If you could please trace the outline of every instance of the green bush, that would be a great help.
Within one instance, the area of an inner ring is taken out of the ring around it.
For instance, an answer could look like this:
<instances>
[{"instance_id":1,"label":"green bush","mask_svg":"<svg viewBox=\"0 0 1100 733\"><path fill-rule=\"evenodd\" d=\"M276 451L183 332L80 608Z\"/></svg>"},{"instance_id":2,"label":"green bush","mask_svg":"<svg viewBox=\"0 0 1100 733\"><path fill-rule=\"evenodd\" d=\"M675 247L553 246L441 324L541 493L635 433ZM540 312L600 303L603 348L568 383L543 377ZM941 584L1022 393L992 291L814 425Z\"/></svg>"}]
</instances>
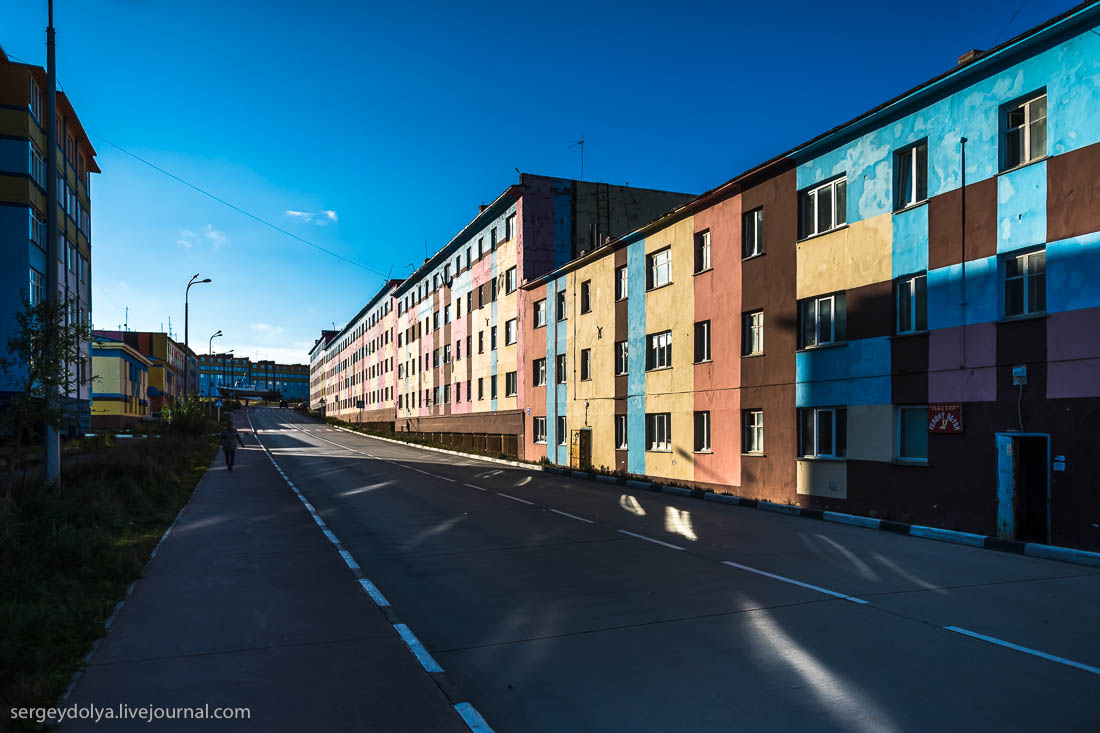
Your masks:
<instances>
[{"instance_id":1,"label":"green bush","mask_svg":"<svg viewBox=\"0 0 1100 733\"><path fill-rule=\"evenodd\" d=\"M163 409L163 421L168 431L174 435L187 436L198 436L209 432L212 428L207 413L207 407L197 396L191 395L185 398L174 400Z\"/></svg>"}]
</instances>

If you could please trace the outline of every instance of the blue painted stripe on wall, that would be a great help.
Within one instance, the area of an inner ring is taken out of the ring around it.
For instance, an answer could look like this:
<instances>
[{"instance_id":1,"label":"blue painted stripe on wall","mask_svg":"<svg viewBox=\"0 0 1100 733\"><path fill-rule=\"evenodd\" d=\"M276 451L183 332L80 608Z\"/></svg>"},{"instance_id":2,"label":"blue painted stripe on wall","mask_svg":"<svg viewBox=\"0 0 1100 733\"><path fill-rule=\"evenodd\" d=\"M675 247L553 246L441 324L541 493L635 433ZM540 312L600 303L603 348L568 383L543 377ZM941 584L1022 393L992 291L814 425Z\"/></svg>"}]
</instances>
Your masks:
<instances>
[{"instance_id":1,"label":"blue painted stripe on wall","mask_svg":"<svg viewBox=\"0 0 1100 733\"><path fill-rule=\"evenodd\" d=\"M644 367L646 323L645 276L645 239L631 243L627 248L628 288L628 389L627 412L628 450L627 468L630 473L645 474L645 391L646 381Z\"/></svg>"},{"instance_id":2,"label":"blue painted stripe on wall","mask_svg":"<svg viewBox=\"0 0 1100 733\"><path fill-rule=\"evenodd\" d=\"M841 405L889 404L891 400L891 346L889 337L850 340L845 346L806 350L796 353L796 407Z\"/></svg>"},{"instance_id":3,"label":"blue painted stripe on wall","mask_svg":"<svg viewBox=\"0 0 1100 733\"><path fill-rule=\"evenodd\" d=\"M1047 312L1055 312L1100 307L1100 231L1047 244Z\"/></svg>"},{"instance_id":4,"label":"blue painted stripe on wall","mask_svg":"<svg viewBox=\"0 0 1100 733\"><path fill-rule=\"evenodd\" d=\"M966 274L966 321L967 325L998 320L1000 311L998 279L998 257L991 257L968 261L965 266ZM960 305L962 297L961 281L963 268L960 264L928 271L927 287L928 299L928 329L938 329L960 326L963 322L963 314Z\"/></svg>"},{"instance_id":5,"label":"blue painted stripe on wall","mask_svg":"<svg viewBox=\"0 0 1100 733\"><path fill-rule=\"evenodd\" d=\"M555 354L568 354L567 331L567 321L559 321L555 320L552 330L556 341ZM552 385L555 392L558 406L557 415L567 417L568 393L567 384L558 384L556 379ZM560 442L564 442L563 445L556 445L557 464L562 465L569 465L568 432L569 428L567 419L566 436L558 436ZM567 299L573 295L566 291L566 279L563 275L556 282L556 292L565 292ZM567 374L572 365L568 363L569 358L567 355ZM567 304L567 313L570 311Z\"/></svg>"},{"instance_id":6,"label":"blue painted stripe on wall","mask_svg":"<svg viewBox=\"0 0 1100 733\"><path fill-rule=\"evenodd\" d=\"M928 205L922 205L917 207L895 214L892 221L892 259L891 264L892 278L928 270L928 244L929 240L928 219Z\"/></svg>"},{"instance_id":7,"label":"blue painted stripe on wall","mask_svg":"<svg viewBox=\"0 0 1100 733\"><path fill-rule=\"evenodd\" d=\"M1003 174L997 178L997 251L1001 253L1041 244L1046 240L1047 171L1046 160Z\"/></svg>"}]
</instances>

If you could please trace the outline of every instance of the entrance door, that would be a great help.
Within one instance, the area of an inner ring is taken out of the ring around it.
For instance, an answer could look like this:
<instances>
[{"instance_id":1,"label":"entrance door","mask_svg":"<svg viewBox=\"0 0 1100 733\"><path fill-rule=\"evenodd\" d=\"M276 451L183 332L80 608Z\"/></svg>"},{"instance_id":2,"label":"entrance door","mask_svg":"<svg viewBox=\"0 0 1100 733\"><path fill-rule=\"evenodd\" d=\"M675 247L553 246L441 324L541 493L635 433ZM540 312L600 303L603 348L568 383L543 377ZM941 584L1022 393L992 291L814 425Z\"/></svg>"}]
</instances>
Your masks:
<instances>
[{"instance_id":1,"label":"entrance door","mask_svg":"<svg viewBox=\"0 0 1100 733\"><path fill-rule=\"evenodd\" d=\"M1050 481L1049 434L996 434L997 448L997 537L1043 543L1049 542L1050 524Z\"/></svg>"},{"instance_id":2,"label":"entrance door","mask_svg":"<svg viewBox=\"0 0 1100 733\"><path fill-rule=\"evenodd\" d=\"M580 429L572 431L570 446L570 466L575 469L582 470L589 470L591 467L591 429Z\"/></svg>"}]
</instances>

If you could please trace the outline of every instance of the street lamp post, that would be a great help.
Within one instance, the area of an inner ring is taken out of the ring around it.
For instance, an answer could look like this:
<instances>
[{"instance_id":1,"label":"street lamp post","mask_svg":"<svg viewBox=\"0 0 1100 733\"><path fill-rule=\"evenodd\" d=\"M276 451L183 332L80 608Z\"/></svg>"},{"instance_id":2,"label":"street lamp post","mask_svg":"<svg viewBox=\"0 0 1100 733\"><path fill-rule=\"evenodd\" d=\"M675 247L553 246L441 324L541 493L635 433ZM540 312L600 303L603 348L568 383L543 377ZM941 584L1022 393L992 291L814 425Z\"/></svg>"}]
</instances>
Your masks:
<instances>
[{"instance_id":1,"label":"street lamp post","mask_svg":"<svg viewBox=\"0 0 1100 733\"><path fill-rule=\"evenodd\" d=\"M213 372L212 344L213 338L221 337L223 334L220 328L217 332L211 335L208 341L208 361L209 365L208 380L208 397L214 398L213 380ZM210 403L214 400L210 398L207 402L207 410L208 418L210 415ZM200 374L200 383L201 381L201 372Z\"/></svg>"},{"instance_id":2,"label":"street lamp post","mask_svg":"<svg viewBox=\"0 0 1100 733\"><path fill-rule=\"evenodd\" d=\"M189 391L189 308L188 300L190 287L195 284L206 283L210 283L212 279L208 278L199 280L199 274L195 274L190 280L185 290L185 349L184 360L185 364L184 375L184 382L183 389L185 398Z\"/></svg>"}]
</instances>

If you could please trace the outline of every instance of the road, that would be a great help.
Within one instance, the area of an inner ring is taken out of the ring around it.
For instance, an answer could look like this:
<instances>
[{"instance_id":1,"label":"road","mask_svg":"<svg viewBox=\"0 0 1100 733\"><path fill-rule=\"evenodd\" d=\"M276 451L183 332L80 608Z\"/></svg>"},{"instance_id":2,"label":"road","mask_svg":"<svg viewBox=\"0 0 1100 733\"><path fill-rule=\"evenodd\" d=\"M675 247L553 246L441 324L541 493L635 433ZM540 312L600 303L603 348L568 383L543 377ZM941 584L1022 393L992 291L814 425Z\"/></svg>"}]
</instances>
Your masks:
<instances>
[{"instance_id":1,"label":"road","mask_svg":"<svg viewBox=\"0 0 1100 733\"><path fill-rule=\"evenodd\" d=\"M290 410L252 409L251 422L272 457L459 688L496 731L749 731L1100 730L1100 572L1096 569L614 486L454 456L334 430Z\"/></svg>"}]
</instances>

